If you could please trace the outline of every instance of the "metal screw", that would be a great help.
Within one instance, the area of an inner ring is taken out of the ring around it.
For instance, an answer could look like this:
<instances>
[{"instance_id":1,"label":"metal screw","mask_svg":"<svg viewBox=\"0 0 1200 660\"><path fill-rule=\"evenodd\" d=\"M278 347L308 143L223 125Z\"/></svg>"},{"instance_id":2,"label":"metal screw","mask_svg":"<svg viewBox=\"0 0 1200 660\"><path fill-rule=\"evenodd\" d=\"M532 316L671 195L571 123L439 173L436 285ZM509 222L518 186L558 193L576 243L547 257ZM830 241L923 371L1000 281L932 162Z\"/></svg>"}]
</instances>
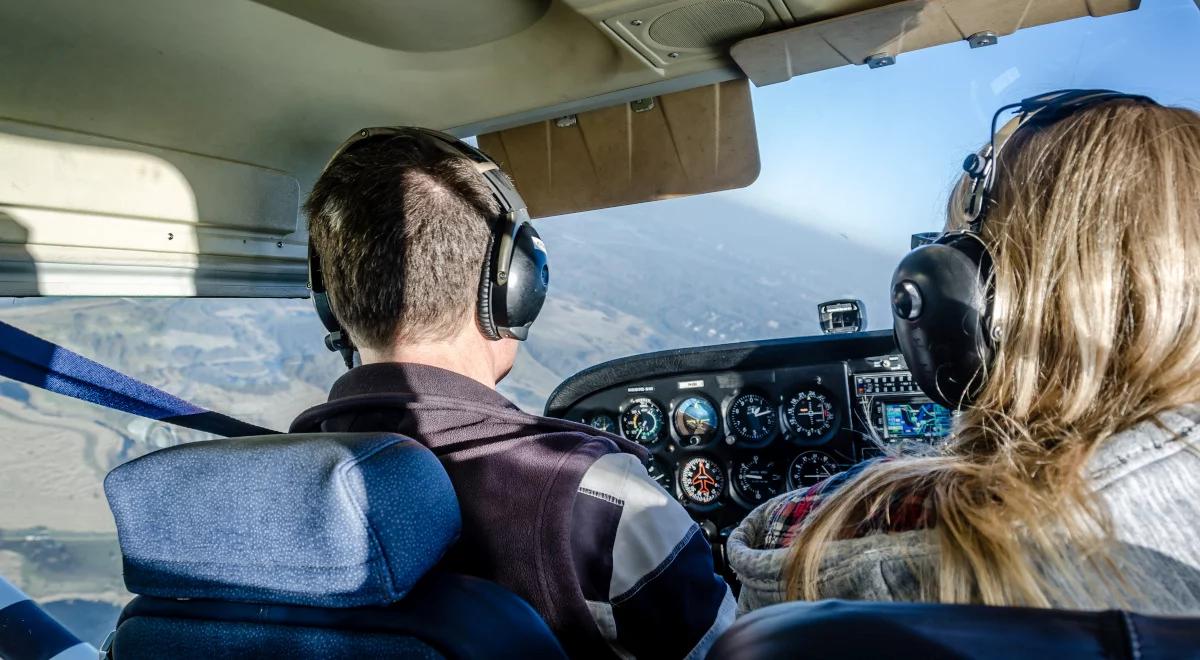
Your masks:
<instances>
[{"instance_id":1,"label":"metal screw","mask_svg":"<svg viewBox=\"0 0 1200 660\"><path fill-rule=\"evenodd\" d=\"M636 26L634 27L643 25L643 21L639 19L635 19L631 21L631 25Z\"/></svg>"},{"instance_id":2,"label":"metal screw","mask_svg":"<svg viewBox=\"0 0 1200 660\"><path fill-rule=\"evenodd\" d=\"M868 65L869 68L874 69L894 65L895 63L895 57L893 56L881 53L872 55L867 58L864 63Z\"/></svg>"},{"instance_id":3,"label":"metal screw","mask_svg":"<svg viewBox=\"0 0 1200 660\"><path fill-rule=\"evenodd\" d=\"M282 241L277 241L276 245L278 249L283 247L283 245Z\"/></svg>"},{"instance_id":4,"label":"metal screw","mask_svg":"<svg viewBox=\"0 0 1200 660\"><path fill-rule=\"evenodd\" d=\"M577 125L577 116L572 114L557 118L555 121L555 126L559 128L568 128Z\"/></svg>"},{"instance_id":5,"label":"metal screw","mask_svg":"<svg viewBox=\"0 0 1200 660\"><path fill-rule=\"evenodd\" d=\"M966 39L972 49L994 45L998 43L999 36L995 32L989 31L983 31L971 35Z\"/></svg>"},{"instance_id":6,"label":"metal screw","mask_svg":"<svg viewBox=\"0 0 1200 660\"><path fill-rule=\"evenodd\" d=\"M671 52L667 54L669 58L678 58L681 54L677 52Z\"/></svg>"},{"instance_id":7,"label":"metal screw","mask_svg":"<svg viewBox=\"0 0 1200 660\"><path fill-rule=\"evenodd\" d=\"M173 240L174 236L173 233L168 233L168 240Z\"/></svg>"},{"instance_id":8,"label":"metal screw","mask_svg":"<svg viewBox=\"0 0 1200 660\"><path fill-rule=\"evenodd\" d=\"M654 97L639 99L631 102L630 106L633 112L637 113L646 112L654 109L655 106Z\"/></svg>"}]
</instances>

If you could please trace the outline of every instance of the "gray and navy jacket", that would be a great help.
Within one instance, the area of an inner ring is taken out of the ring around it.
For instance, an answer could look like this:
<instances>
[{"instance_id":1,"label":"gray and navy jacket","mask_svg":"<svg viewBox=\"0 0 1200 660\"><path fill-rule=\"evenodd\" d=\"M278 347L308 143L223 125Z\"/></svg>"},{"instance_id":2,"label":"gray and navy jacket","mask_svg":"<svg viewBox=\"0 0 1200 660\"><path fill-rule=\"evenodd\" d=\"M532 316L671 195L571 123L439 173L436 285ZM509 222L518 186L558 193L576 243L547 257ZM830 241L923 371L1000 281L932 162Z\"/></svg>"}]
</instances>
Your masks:
<instances>
[{"instance_id":1,"label":"gray and navy jacket","mask_svg":"<svg viewBox=\"0 0 1200 660\"><path fill-rule=\"evenodd\" d=\"M356 367L334 383L328 402L300 414L290 432L396 432L419 441L441 459L458 493L463 520L462 536L443 562L444 569L495 581L528 601L543 617L572 657L702 658L733 618L736 606L726 582L715 573L710 546L683 508L649 476L643 465L644 449L623 439L580 424L526 414L491 388L456 373L424 365L388 363Z\"/></svg>"}]
</instances>

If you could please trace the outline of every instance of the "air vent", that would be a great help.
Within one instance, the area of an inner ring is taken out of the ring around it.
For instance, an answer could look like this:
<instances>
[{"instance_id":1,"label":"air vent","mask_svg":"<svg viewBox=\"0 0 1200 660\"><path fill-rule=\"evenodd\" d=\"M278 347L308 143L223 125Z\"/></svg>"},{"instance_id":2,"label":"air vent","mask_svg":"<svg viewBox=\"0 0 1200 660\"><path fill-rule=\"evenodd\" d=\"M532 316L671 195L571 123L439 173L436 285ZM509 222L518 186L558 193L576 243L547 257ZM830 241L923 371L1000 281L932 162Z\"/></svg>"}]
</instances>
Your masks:
<instances>
[{"instance_id":1,"label":"air vent","mask_svg":"<svg viewBox=\"0 0 1200 660\"><path fill-rule=\"evenodd\" d=\"M783 20L770 0L682 0L608 18L603 22L623 40L657 66L667 66L680 61L726 53L729 46L736 41L782 26Z\"/></svg>"}]
</instances>

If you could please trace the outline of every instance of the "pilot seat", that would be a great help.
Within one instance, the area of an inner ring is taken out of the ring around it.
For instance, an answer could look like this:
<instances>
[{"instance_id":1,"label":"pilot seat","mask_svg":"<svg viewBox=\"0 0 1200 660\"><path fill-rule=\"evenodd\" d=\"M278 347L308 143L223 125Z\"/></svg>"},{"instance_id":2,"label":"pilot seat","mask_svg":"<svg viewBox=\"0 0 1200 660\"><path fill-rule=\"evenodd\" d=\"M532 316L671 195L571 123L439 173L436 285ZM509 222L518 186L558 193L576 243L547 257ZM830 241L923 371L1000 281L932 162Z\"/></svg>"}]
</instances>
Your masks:
<instances>
[{"instance_id":1,"label":"pilot seat","mask_svg":"<svg viewBox=\"0 0 1200 660\"><path fill-rule=\"evenodd\" d=\"M106 477L105 490L115 519L122 552L126 587L137 596L127 605L101 651L101 658L272 658L281 656L335 658L565 658L549 627L527 603L494 583L437 569L439 561L457 539L462 521L451 481L434 455L415 441L396 434L355 434L279 435L192 443L159 450L116 468Z\"/></svg>"},{"instance_id":2,"label":"pilot seat","mask_svg":"<svg viewBox=\"0 0 1200 660\"><path fill-rule=\"evenodd\" d=\"M742 617L715 643L708 660L786 660L842 658L888 658L894 660L964 659L979 660L1039 659L1054 660L1200 660L1200 621L1194 618L1147 616L1120 611L1089 612L1011 607L827 600L816 602L789 602L762 608Z\"/></svg>"}]
</instances>

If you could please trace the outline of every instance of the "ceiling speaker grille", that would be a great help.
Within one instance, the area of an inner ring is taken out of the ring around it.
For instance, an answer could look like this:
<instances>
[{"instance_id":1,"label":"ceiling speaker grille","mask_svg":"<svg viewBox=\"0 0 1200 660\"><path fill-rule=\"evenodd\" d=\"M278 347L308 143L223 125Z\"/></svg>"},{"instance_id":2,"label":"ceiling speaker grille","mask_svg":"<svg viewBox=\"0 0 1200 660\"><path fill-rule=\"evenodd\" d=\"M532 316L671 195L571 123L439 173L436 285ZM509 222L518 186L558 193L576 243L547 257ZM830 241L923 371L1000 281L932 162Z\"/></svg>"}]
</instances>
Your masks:
<instances>
[{"instance_id":1,"label":"ceiling speaker grille","mask_svg":"<svg viewBox=\"0 0 1200 660\"><path fill-rule=\"evenodd\" d=\"M694 4L672 10L655 19L649 27L648 36L656 42L670 48L701 49L718 47L761 30L767 17L761 8L740 0L703 0Z\"/></svg>"}]
</instances>

